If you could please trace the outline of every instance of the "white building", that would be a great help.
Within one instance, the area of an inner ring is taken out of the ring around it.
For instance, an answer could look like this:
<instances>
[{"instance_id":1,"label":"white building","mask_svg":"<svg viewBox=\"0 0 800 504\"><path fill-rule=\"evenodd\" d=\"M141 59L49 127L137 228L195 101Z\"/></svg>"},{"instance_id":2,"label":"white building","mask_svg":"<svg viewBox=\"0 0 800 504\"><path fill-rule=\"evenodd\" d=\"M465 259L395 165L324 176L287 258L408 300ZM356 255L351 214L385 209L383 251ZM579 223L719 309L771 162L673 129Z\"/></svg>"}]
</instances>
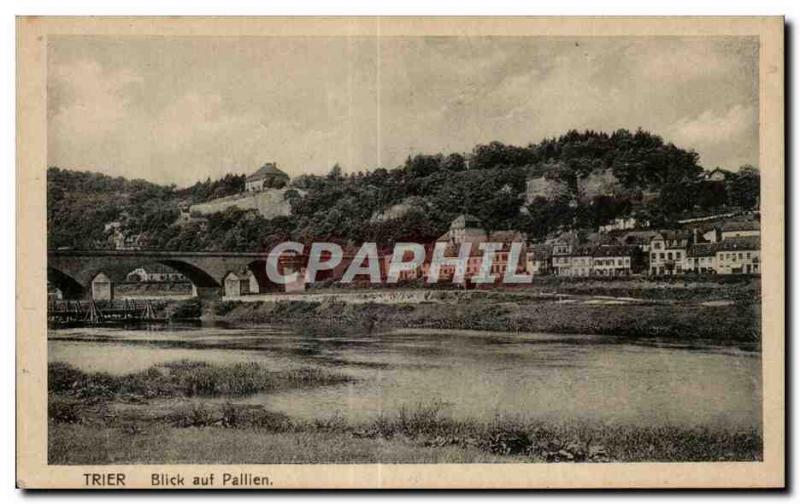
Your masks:
<instances>
[{"instance_id":1,"label":"white building","mask_svg":"<svg viewBox=\"0 0 800 504\"><path fill-rule=\"evenodd\" d=\"M690 245L686 252L686 256L684 260L683 269L684 272L701 273L717 273L717 265L716 254L718 246L716 242L712 243L701 243Z\"/></svg>"},{"instance_id":2,"label":"white building","mask_svg":"<svg viewBox=\"0 0 800 504\"><path fill-rule=\"evenodd\" d=\"M470 243L477 247L477 244L487 241L488 236L479 219L471 215L463 214L453 220L448 231L436 240L439 242L448 242L453 245L459 245L463 243Z\"/></svg>"},{"instance_id":3,"label":"white building","mask_svg":"<svg viewBox=\"0 0 800 504\"><path fill-rule=\"evenodd\" d=\"M168 282L187 281L186 277L176 270L160 264L155 264L136 268L127 275L127 281L142 282Z\"/></svg>"},{"instance_id":4,"label":"white building","mask_svg":"<svg viewBox=\"0 0 800 504\"><path fill-rule=\"evenodd\" d=\"M257 280L252 272L248 270L239 273L229 272L225 277L223 281L224 293L225 297L236 297L259 292Z\"/></svg>"},{"instance_id":5,"label":"white building","mask_svg":"<svg viewBox=\"0 0 800 504\"><path fill-rule=\"evenodd\" d=\"M716 270L718 274L761 274L760 259L760 237L756 236L742 236L728 239L718 243L715 256L716 264Z\"/></svg>"},{"instance_id":6,"label":"white building","mask_svg":"<svg viewBox=\"0 0 800 504\"><path fill-rule=\"evenodd\" d=\"M592 267L592 274L596 276L604 276L608 277L623 276L629 276L632 272L632 260L635 247L629 246L617 246L612 245L596 247L593 254Z\"/></svg>"},{"instance_id":7,"label":"white building","mask_svg":"<svg viewBox=\"0 0 800 504\"><path fill-rule=\"evenodd\" d=\"M572 248L568 254L560 255L553 254L553 270L557 276L570 277L587 277L592 274L593 262L593 250L589 247L577 246Z\"/></svg>"},{"instance_id":8,"label":"white building","mask_svg":"<svg viewBox=\"0 0 800 504\"><path fill-rule=\"evenodd\" d=\"M691 241L692 233L686 230L664 230L659 232L651 238L650 249L650 260L649 271L650 275L672 275L682 273L686 251Z\"/></svg>"}]
</instances>

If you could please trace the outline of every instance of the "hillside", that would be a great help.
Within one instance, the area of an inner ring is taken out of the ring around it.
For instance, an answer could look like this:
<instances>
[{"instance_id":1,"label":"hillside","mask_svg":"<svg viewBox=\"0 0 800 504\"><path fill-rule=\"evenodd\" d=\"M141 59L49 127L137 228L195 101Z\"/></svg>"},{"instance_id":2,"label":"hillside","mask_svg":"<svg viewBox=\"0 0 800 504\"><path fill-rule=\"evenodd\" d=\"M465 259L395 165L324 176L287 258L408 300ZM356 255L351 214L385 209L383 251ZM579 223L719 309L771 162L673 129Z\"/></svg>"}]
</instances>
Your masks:
<instances>
[{"instance_id":1,"label":"hillside","mask_svg":"<svg viewBox=\"0 0 800 504\"><path fill-rule=\"evenodd\" d=\"M515 229L539 239L566 227L594 228L618 216L636 215L656 226L670 225L683 216L733 207L747 209L757 205L759 178L757 168L746 167L736 172L724 172L724 180L706 180L696 153L682 149L648 132L620 130L613 133L571 131L562 136L521 147L494 142L476 147L469 155L453 154L416 155L394 169L379 168L345 175L337 164L326 177L306 175L295 178L284 195L293 215L266 219L252 211L230 208L208 216L207 225L176 225L180 203L196 204L239 193L244 189L244 175L228 175L217 181L206 180L184 189L92 173L49 168L48 173L48 247L111 247L105 224L118 220L124 234L140 236L148 248L196 250L261 250L289 238L304 242L325 239L345 243L369 240L388 245L400 240L431 240L442 234L454 217L465 212L477 216L488 230ZM529 197L526 182L539 176L564 188L553 195ZM393 208L390 219L374 218Z\"/></svg>"}]
</instances>

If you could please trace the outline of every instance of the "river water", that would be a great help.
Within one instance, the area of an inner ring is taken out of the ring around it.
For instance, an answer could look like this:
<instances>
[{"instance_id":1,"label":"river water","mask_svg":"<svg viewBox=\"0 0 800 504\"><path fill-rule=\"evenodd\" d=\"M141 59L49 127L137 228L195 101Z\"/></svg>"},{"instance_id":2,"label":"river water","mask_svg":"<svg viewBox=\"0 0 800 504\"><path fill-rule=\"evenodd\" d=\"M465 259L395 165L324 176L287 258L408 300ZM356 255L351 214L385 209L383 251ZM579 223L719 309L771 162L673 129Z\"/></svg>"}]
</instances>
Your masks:
<instances>
[{"instance_id":1,"label":"river water","mask_svg":"<svg viewBox=\"0 0 800 504\"><path fill-rule=\"evenodd\" d=\"M167 326L154 328L89 328L49 330L48 361L64 361L86 370L121 374L141 370L158 363L181 359L200 360L215 363L258 362L270 370L316 367L344 373L356 378L355 383L246 397L236 401L262 403L270 409L305 419L324 418L337 414L354 421L367 420L384 411L437 402L453 417L487 419L499 415L561 420L575 419L624 424L748 427L761 428L761 354L730 348L684 348L655 344L633 344L606 337L423 330L400 330L382 334L310 333L283 327L264 326L235 328L215 326L188 327Z\"/></svg>"}]
</instances>

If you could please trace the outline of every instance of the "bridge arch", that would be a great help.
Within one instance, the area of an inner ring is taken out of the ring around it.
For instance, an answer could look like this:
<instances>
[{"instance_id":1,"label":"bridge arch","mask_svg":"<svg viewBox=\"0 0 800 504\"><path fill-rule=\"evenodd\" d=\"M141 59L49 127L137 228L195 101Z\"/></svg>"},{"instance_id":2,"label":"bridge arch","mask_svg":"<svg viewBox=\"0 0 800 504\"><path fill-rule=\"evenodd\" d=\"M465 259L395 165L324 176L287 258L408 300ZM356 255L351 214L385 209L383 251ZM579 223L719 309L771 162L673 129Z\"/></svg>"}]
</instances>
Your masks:
<instances>
[{"instance_id":1,"label":"bridge arch","mask_svg":"<svg viewBox=\"0 0 800 504\"><path fill-rule=\"evenodd\" d=\"M48 251L48 276L60 289L71 297L86 297L92 294L91 284L98 273L103 272L113 284L126 281L128 274L140 267L145 267L149 264L158 264L166 266L180 273L193 284L195 294L204 297L219 297L222 293L225 276L231 271L238 274L249 269L258 285L258 293L283 290L283 286L270 282L266 274L266 258L263 254L247 253L212 252L148 251L117 251L101 250L95 251L73 250ZM249 292L256 292L252 285Z\"/></svg>"},{"instance_id":2,"label":"bridge arch","mask_svg":"<svg viewBox=\"0 0 800 504\"><path fill-rule=\"evenodd\" d=\"M184 275L195 287L208 288L217 288L221 287L221 282L216 279L210 274L197 266L188 262L180 260L162 259L161 260L149 261L140 265L143 266L147 264L158 263L169 267Z\"/></svg>"},{"instance_id":3,"label":"bridge arch","mask_svg":"<svg viewBox=\"0 0 800 504\"><path fill-rule=\"evenodd\" d=\"M268 277L266 271L266 259L257 259L248 263L247 267L253 274L258 284L259 293L264 293L278 291L282 291L282 286L271 281Z\"/></svg>"},{"instance_id":4,"label":"bridge arch","mask_svg":"<svg viewBox=\"0 0 800 504\"><path fill-rule=\"evenodd\" d=\"M85 296L86 293L84 285L72 276L54 267L48 266L47 269L47 281L54 287L60 290L65 299L79 299Z\"/></svg>"},{"instance_id":5,"label":"bridge arch","mask_svg":"<svg viewBox=\"0 0 800 504\"><path fill-rule=\"evenodd\" d=\"M192 290L193 296L214 298L220 295L222 286L222 282L215 277L212 272L209 272L200 267L185 260L179 259L156 258L145 256L133 261L126 261L124 270L121 274L117 273L114 280L116 282L126 281L129 274L139 268L146 268L147 266L156 264L166 266L183 275L192 285Z\"/></svg>"}]
</instances>

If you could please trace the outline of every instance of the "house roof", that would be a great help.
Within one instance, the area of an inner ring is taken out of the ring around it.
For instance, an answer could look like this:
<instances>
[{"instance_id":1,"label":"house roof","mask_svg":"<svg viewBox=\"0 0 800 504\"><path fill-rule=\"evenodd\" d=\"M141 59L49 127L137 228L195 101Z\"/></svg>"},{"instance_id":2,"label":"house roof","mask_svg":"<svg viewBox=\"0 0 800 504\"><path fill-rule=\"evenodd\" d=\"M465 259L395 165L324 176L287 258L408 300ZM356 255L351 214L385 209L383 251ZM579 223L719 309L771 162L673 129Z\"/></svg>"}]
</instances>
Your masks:
<instances>
[{"instance_id":1,"label":"house roof","mask_svg":"<svg viewBox=\"0 0 800 504\"><path fill-rule=\"evenodd\" d=\"M597 245L614 245L618 244L617 238L614 234L597 232L596 232L586 234L586 242L591 243Z\"/></svg>"},{"instance_id":2,"label":"house roof","mask_svg":"<svg viewBox=\"0 0 800 504\"><path fill-rule=\"evenodd\" d=\"M488 238L489 242L509 243L518 242L526 242L527 240L526 235L517 231L509 230L503 230L497 231L491 233Z\"/></svg>"},{"instance_id":3,"label":"house roof","mask_svg":"<svg viewBox=\"0 0 800 504\"><path fill-rule=\"evenodd\" d=\"M577 232L573 231L565 231L560 234L556 237L548 241L548 243L565 243L574 245L579 244L580 240Z\"/></svg>"},{"instance_id":4,"label":"house roof","mask_svg":"<svg viewBox=\"0 0 800 504\"><path fill-rule=\"evenodd\" d=\"M687 251L687 256L692 257L707 257L714 256L718 248L716 243L703 243L699 244L695 244L689 247Z\"/></svg>"},{"instance_id":5,"label":"house roof","mask_svg":"<svg viewBox=\"0 0 800 504\"><path fill-rule=\"evenodd\" d=\"M289 177L286 173L279 169L278 169L276 164L271 162L266 163L254 173L250 175L245 179L248 181L252 181L264 179L275 176L284 177L288 179Z\"/></svg>"},{"instance_id":6,"label":"house roof","mask_svg":"<svg viewBox=\"0 0 800 504\"><path fill-rule=\"evenodd\" d=\"M625 233L620 237L620 241L626 244L645 244L649 243L654 236L658 234L658 231L646 230L641 230L637 231L630 231Z\"/></svg>"},{"instance_id":7,"label":"house roof","mask_svg":"<svg viewBox=\"0 0 800 504\"><path fill-rule=\"evenodd\" d=\"M707 177L709 177L717 173L720 173L724 175L727 173L724 169L723 171L722 169L717 167L717 168L714 169L703 174Z\"/></svg>"},{"instance_id":8,"label":"house roof","mask_svg":"<svg viewBox=\"0 0 800 504\"><path fill-rule=\"evenodd\" d=\"M760 250L760 237L756 236L749 236L745 237L741 237L729 238L717 243L717 249L721 251L742 250Z\"/></svg>"},{"instance_id":9,"label":"house roof","mask_svg":"<svg viewBox=\"0 0 800 504\"><path fill-rule=\"evenodd\" d=\"M661 237L667 241L672 241L687 240L692 237L692 232L689 230L661 230L656 234ZM655 234L652 239L656 238Z\"/></svg>"},{"instance_id":10,"label":"house roof","mask_svg":"<svg viewBox=\"0 0 800 504\"><path fill-rule=\"evenodd\" d=\"M760 230L760 222L753 220L741 220L739 221L733 221L725 222L722 226L722 231L751 231Z\"/></svg>"},{"instance_id":11,"label":"house roof","mask_svg":"<svg viewBox=\"0 0 800 504\"><path fill-rule=\"evenodd\" d=\"M596 247L593 254L594 257L622 257L631 256L635 247L620 245L608 245L604 246Z\"/></svg>"}]
</instances>

